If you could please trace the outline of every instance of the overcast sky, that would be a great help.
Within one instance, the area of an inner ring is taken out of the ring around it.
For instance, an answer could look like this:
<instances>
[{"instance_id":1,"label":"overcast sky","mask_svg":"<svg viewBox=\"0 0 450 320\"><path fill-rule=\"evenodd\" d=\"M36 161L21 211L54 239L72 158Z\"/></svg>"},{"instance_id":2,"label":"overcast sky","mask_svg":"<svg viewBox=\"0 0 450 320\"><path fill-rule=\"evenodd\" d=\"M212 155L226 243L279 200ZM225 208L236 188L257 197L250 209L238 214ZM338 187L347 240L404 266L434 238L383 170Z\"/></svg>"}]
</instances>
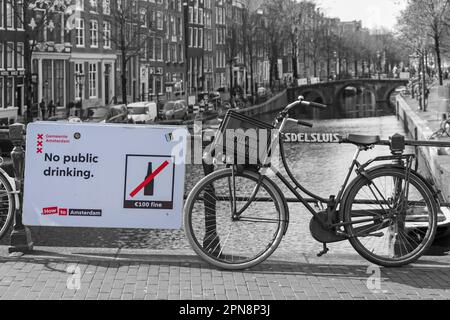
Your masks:
<instances>
[{"instance_id":1,"label":"overcast sky","mask_svg":"<svg viewBox=\"0 0 450 320\"><path fill-rule=\"evenodd\" d=\"M328 17L337 17L344 21L358 20L362 20L364 27L371 28L386 27L391 29L395 26L397 17L406 4L406 0L315 0L319 7L323 8Z\"/></svg>"}]
</instances>

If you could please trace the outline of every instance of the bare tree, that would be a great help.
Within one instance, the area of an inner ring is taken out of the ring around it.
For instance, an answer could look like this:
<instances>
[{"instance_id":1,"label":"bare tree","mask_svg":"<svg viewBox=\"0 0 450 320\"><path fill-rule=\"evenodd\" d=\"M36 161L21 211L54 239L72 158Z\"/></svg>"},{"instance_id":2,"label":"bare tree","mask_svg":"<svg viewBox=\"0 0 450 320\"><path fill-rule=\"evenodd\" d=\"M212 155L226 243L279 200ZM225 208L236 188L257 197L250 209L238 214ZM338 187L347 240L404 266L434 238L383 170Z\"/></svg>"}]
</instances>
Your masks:
<instances>
[{"instance_id":1,"label":"bare tree","mask_svg":"<svg viewBox=\"0 0 450 320\"><path fill-rule=\"evenodd\" d=\"M269 55L270 73L270 87L274 88L274 82L278 76L278 61L286 36L284 32L284 21L279 18L284 16L287 0L264 0L263 5L265 22L263 27L266 34L268 54Z\"/></svg>"},{"instance_id":2,"label":"bare tree","mask_svg":"<svg viewBox=\"0 0 450 320\"><path fill-rule=\"evenodd\" d=\"M443 85L443 75L441 61L441 55L442 57L441 49L444 35L449 26L448 21L450 10L450 0L409 0L407 8L402 13L400 20L400 24L413 30L416 26L430 38L433 40L435 55L436 53L436 62L439 79L439 84Z\"/></svg>"},{"instance_id":3,"label":"bare tree","mask_svg":"<svg viewBox=\"0 0 450 320\"><path fill-rule=\"evenodd\" d=\"M122 102L127 105L127 72L128 64L133 57L138 57L146 46L151 36L151 22L149 15L149 5L140 1L136 1L118 0L116 3L117 7L111 11L111 28L113 31L110 39L115 48L120 54Z\"/></svg>"}]
</instances>

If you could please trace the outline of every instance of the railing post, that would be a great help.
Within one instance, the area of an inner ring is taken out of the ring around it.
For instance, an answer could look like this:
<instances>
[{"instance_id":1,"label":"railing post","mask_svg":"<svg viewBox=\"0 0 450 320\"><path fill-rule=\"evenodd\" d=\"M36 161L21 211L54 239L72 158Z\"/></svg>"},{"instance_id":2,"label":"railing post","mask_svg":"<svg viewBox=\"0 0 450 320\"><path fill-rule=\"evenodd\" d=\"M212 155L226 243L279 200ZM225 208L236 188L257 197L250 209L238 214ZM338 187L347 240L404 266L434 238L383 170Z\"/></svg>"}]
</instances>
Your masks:
<instances>
[{"instance_id":1,"label":"railing post","mask_svg":"<svg viewBox=\"0 0 450 320\"><path fill-rule=\"evenodd\" d=\"M9 137L13 144L14 148L11 154L15 176L15 189L18 193L19 203L16 203L14 224L12 233L11 234L11 245L9 248L9 253L18 252L26 253L33 250L33 243L31 238L31 234L29 229L23 225L22 219L23 209L23 193L24 175L25 153L23 146L24 142L24 132L25 126L22 124L14 124L9 126Z\"/></svg>"}]
</instances>

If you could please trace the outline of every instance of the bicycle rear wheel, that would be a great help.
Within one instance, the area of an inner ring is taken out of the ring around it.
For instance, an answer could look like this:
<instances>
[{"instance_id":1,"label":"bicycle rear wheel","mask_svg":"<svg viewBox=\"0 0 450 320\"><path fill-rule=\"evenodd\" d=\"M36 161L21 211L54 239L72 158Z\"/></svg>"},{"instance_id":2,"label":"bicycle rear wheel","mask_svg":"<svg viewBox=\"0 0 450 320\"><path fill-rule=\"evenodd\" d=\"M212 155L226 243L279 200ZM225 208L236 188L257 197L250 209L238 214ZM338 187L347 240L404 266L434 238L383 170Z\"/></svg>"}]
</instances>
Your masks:
<instances>
[{"instance_id":1,"label":"bicycle rear wheel","mask_svg":"<svg viewBox=\"0 0 450 320\"><path fill-rule=\"evenodd\" d=\"M259 174L247 171L233 174L232 169L224 169L215 172L206 177L194 187L186 202L184 220L186 234L193 248L202 259L220 268L231 270L236 270L250 268L262 262L270 256L278 246L282 239L286 228L286 214L283 200L273 185L264 177L261 181Z\"/></svg>"},{"instance_id":2,"label":"bicycle rear wheel","mask_svg":"<svg viewBox=\"0 0 450 320\"><path fill-rule=\"evenodd\" d=\"M398 168L388 167L368 172L366 176L360 176L352 183L344 204L344 222L349 224L345 226L346 231L351 237L349 241L357 252L366 259L378 265L389 267L397 267L409 264L420 258L432 243L435 236L437 225L437 205L432 192L426 184L415 173L411 172L407 181L405 171Z\"/></svg>"},{"instance_id":3,"label":"bicycle rear wheel","mask_svg":"<svg viewBox=\"0 0 450 320\"><path fill-rule=\"evenodd\" d=\"M4 237L11 225L13 221L13 217L16 203L15 202L15 198L12 192L13 190L9 182L5 176L0 171L0 240Z\"/></svg>"}]
</instances>

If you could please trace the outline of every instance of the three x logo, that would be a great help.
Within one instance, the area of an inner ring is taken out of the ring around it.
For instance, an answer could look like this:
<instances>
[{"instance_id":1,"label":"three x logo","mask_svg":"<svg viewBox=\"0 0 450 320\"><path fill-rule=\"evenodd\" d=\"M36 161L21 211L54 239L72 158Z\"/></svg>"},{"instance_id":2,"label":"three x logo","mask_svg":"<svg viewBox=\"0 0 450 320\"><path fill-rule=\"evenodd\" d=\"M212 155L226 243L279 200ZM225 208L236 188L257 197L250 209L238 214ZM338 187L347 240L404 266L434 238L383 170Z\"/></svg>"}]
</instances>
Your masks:
<instances>
[{"instance_id":1,"label":"three x logo","mask_svg":"<svg viewBox=\"0 0 450 320\"><path fill-rule=\"evenodd\" d=\"M43 149L41 148L37 148L37 154L42 154L43 153Z\"/></svg>"},{"instance_id":2,"label":"three x logo","mask_svg":"<svg viewBox=\"0 0 450 320\"><path fill-rule=\"evenodd\" d=\"M37 137L38 140L43 140L43 134L38 134Z\"/></svg>"},{"instance_id":3,"label":"three x logo","mask_svg":"<svg viewBox=\"0 0 450 320\"><path fill-rule=\"evenodd\" d=\"M37 143L37 147L43 147L43 142L42 141L38 141Z\"/></svg>"}]
</instances>

